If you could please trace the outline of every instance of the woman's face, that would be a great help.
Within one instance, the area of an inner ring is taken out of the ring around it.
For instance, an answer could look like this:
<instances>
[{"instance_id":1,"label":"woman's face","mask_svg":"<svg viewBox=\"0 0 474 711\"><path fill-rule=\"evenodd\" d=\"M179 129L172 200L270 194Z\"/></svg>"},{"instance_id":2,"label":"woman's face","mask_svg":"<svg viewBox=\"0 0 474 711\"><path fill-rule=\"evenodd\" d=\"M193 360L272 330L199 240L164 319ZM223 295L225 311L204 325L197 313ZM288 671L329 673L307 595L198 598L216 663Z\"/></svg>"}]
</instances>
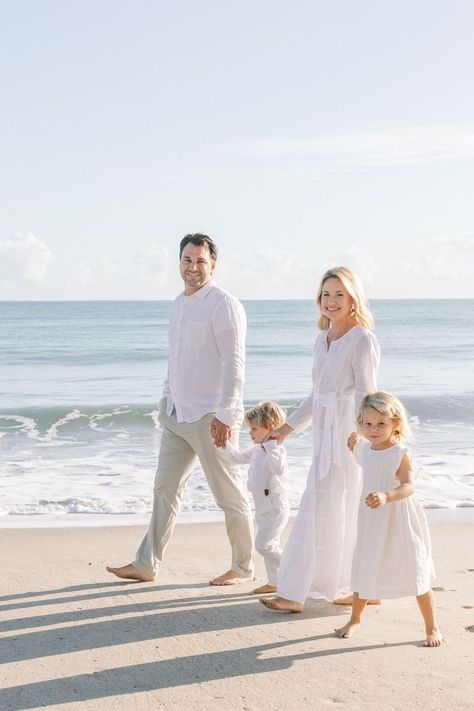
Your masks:
<instances>
[{"instance_id":1,"label":"woman's face","mask_svg":"<svg viewBox=\"0 0 474 711\"><path fill-rule=\"evenodd\" d=\"M341 321L349 317L354 303L352 298L343 285L340 279L336 277L329 277L323 284L320 305L322 314L328 317L333 323Z\"/></svg>"}]
</instances>

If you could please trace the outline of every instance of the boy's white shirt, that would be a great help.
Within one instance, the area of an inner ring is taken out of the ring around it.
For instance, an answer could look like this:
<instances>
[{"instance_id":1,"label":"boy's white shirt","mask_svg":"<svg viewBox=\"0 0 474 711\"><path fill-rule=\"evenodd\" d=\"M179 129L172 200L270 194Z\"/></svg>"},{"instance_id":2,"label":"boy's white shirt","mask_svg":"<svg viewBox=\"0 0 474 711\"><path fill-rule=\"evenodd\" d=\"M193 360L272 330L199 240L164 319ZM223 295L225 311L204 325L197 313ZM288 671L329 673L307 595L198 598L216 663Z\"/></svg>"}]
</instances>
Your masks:
<instances>
[{"instance_id":1,"label":"boy's white shirt","mask_svg":"<svg viewBox=\"0 0 474 711\"><path fill-rule=\"evenodd\" d=\"M228 441L226 448L220 450L225 458L235 464L249 464L247 484L248 490L253 493L263 493L266 488L271 493L288 493L288 469L286 453L286 449L278 444L276 440L270 440L261 444L257 444L247 449L239 451Z\"/></svg>"}]
</instances>

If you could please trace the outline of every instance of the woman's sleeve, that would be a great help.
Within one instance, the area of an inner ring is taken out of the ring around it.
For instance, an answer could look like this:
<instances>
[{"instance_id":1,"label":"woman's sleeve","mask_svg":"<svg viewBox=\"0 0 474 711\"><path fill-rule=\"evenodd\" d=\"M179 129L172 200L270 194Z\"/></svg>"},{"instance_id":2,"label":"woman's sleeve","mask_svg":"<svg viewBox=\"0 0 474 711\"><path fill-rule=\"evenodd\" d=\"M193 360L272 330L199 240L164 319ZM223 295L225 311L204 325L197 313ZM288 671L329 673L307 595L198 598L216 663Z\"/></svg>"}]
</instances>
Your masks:
<instances>
[{"instance_id":1,"label":"woman's sleeve","mask_svg":"<svg viewBox=\"0 0 474 711\"><path fill-rule=\"evenodd\" d=\"M374 334L370 331L364 331L359 338L355 345L352 358L352 364L354 375L355 391L354 396L356 413L358 411L362 400L367 394L377 392L377 377L380 358L380 350L378 342Z\"/></svg>"}]
</instances>

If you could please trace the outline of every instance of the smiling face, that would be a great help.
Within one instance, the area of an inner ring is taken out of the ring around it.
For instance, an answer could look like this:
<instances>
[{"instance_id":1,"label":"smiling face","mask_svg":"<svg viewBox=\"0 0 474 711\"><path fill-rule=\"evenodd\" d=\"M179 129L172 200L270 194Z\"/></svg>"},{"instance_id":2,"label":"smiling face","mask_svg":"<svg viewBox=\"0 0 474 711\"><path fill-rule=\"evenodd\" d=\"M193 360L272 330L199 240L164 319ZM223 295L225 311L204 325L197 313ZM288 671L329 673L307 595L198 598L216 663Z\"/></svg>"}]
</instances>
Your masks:
<instances>
[{"instance_id":1,"label":"smiling face","mask_svg":"<svg viewBox=\"0 0 474 711\"><path fill-rule=\"evenodd\" d=\"M185 295L193 294L210 281L216 261L212 259L207 245L195 245L189 242L183 249L180 261L180 272L185 284Z\"/></svg>"},{"instance_id":2,"label":"smiling face","mask_svg":"<svg viewBox=\"0 0 474 711\"><path fill-rule=\"evenodd\" d=\"M329 277L323 284L320 301L321 313L329 318L333 324L342 322L351 318L351 312L353 305L353 299L339 278L335 277Z\"/></svg>"},{"instance_id":3,"label":"smiling face","mask_svg":"<svg viewBox=\"0 0 474 711\"><path fill-rule=\"evenodd\" d=\"M249 430L249 434L252 440L256 444L261 444L265 439L271 429L263 426L253 421L248 421Z\"/></svg>"},{"instance_id":4,"label":"smiling face","mask_svg":"<svg viewBox=\"0 0 474 711\"><path fill-rule=\"evenodd\" d=\"M373 449L385 449L393 445L397 439L394 436L398 421L387 415L382 414L372 407L368 407L364 409L361 424L362 435L371 443Z\"/></svg>"}]
</instances>

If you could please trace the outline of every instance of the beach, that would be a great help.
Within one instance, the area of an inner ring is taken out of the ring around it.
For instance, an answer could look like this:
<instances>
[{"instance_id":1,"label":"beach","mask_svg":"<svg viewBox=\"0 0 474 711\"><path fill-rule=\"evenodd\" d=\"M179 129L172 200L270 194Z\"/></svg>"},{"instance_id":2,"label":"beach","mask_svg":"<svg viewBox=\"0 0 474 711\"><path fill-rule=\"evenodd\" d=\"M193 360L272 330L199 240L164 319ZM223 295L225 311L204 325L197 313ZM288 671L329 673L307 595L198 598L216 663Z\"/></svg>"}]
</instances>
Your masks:
<instances>
[{"instance_id":1,"label":"beach","mask_svg":"<svg viewBox=\"0 0 474 711\"><path fill-rule=\"evenodd\" d=\"M2 567L0 643L1 669L0 710L9 711L38 708L95 710L132 709L260 710L267 709L409 709L471 709L473 704L474 564L472 557L472 523L432 523L431 530L438 577L434 585L439 621L447 641L438 649L423 648L423 622L413 598L389 601L367 610L360 633L348 640L337 639L332 630L346 621L349 610L320 599L309 604L301 615L270 612L249 595L253 582L225 588L209 587L207 580L228 567L228 544L223 523L178 524L159 576L153 584L118 580L105 572L105 564L121 564L131 560L145 527L129 526L74 528L2 529L0 559ZM263 581L262 559L257 559L257 577Z\"/></svg>"}]
</instances>

